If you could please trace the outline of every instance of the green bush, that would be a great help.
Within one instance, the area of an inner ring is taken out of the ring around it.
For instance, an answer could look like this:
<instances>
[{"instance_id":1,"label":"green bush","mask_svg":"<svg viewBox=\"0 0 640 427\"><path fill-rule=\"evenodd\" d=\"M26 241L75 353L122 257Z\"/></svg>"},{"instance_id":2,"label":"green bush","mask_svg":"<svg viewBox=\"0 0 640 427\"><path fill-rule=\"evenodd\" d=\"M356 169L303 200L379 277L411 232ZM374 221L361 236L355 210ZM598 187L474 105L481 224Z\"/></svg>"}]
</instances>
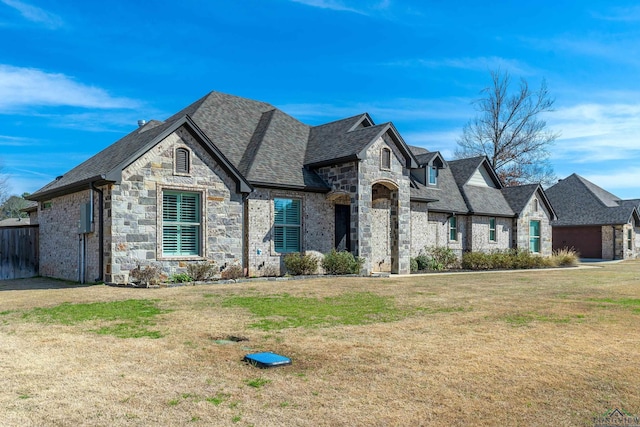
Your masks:
<instances>
[{"instance_id":1,"label":"green bush","mask_svg":"<svg viewBox=\"0 0 640 427\"><path fill-rule=\"evenodd\" d=\"M457 267L459 263L457 257L455 253L452 249L444 247L431 247L426 249L426 255L430 260L428 264L428 269L438 270L449 269Z\"/></svg>"},{"instance_id":2,"label":"green bush","mask_svg":"<svg viewBox=\"0 0 640 427\"><path fill-rule=\"evenodd\" d=\"M419 271L419 265L416 259L417 258L410 258L410 272L413 273Z\"/></svg>"},{"instance_id":3,"label":"green bush","mask_svg":"<svg viewBox=\"0 0 640 427\"><path fill-rule=\"evenodd\" d=\"M185 273L176 273L178 274L174 274L171 278L171 282L174 283L185 283L193 281L193 279L189 274Z\"/></svg>"},{"instance_id":4,"label":"green bush","mask_svg":"<svg viewBox=\"0 0 640 427\"><path fill-rule=\"evenodd\" d=\"M490 254L479 252L467 252L462 254L462 258L461 265L463 269L476 270L487 270L492 268L491 258Z\"/></svg>"},{"instance_id":5,"label":"green bush","mask_svg":"<svg viewBox=\"0 0 640 427\"><path fill-rule=\"evenodd\" d=\"M191 277L196 281L205 281L213 278L217 272L216 263L204 261L199 263L191 263L187 265L187 274Z\"/></svg>"},{"instance_id":6,"label":"green bush","mask_svg":"<svg viewBox=\"0 0 640 427\"><path fill-rule=\"evenodd\" d=\"M425 270L429 268L429 263L430 259L426 254L420 253L415 259L415 260L417 264L417 270L420 271Z\"/></svg>"},{"instance_id":7,"label":"green bush","mask_svg":"<svg viewBox=\"0 0 640 427\"><path fill-rule=\"evenodd\" d=\"M314 256L309 254L293 253L289 253L284 256L284 264L288 273L292 275L309 275L317 273L318 263L318 259Z\"/></svg>"},{"instance_id":8,"label":"green bush","mask_svg":"<svg viewBox=\"0 0 640 427\"><path fill-rule=\"evenodd\" d=\"M359 274L365 259L359 257L355 257L350 252L344 251L339 252L332 248L332 251L324 255L322 266L326 274L338 275L349 274Z\"/></svg>"}]
</instances>

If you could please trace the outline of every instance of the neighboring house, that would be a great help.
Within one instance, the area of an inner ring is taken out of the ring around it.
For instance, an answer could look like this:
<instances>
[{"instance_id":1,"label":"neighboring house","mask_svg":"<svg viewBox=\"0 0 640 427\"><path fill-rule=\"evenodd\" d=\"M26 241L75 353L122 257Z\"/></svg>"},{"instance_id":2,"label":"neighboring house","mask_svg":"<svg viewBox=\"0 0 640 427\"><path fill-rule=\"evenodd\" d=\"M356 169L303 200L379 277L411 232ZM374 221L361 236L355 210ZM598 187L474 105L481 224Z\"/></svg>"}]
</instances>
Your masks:
<instances>
[{"instance_id":1,"label":"neighboring house","mask_svg":"<svg viewBox=\"0 0 640 427\"><path fill-rule=\"evenodd\" d=\"M38 203L38 211L29 215L40 227L40 275L75 280L126 283L133 268L156 263L169 275L183 270L189 262L214 261L221 268L234 264L242 266L249 277L282 270L283 255L293 252L327 253L332 249L347 250L364 259L363 272L409 273L410 258L429 246L448 246L458 251L510 247L515 214L500 192L501 185L487 161L474 160L467 180L458 186L451 166L438 153L407 146L391 122L376 125L366 113L318 126L308 126L268 104L213 91L165 121L150 121L28 197ZM481 233L486 242L473 244ZM498 201L480 199L498 197ZM493 206L489 211L479 206Z\"/></svg>"},{"instance_id":2,"label":"neighboring house","mask_svg":"<svg viewBox=\"0 0 640 427\"><path fill-rule=\"evenodd\" d=\"M552 222L553 232L553 249L574 248L584 258L611 259L621 259L636 258L640 253L640 220L638 208L639 200L623 200L582 177L574 173L545 191L557 214L557 220Z\"/></svg>"}]
</instances>

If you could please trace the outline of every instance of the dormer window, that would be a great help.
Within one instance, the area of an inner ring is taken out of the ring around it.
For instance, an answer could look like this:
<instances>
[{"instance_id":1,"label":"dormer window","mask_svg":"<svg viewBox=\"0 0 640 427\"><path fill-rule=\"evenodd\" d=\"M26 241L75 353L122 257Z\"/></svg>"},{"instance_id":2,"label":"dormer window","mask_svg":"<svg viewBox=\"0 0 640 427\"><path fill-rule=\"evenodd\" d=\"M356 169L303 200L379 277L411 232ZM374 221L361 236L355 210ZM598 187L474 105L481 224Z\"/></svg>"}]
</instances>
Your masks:
<instances>
[{"instance_id":1,"label":"dormer window","mask_svg":"<svg viewBox=\"0 0 640 427\"><path fill-rule=\"evenodd\" d=\"M387 170L391 169L391 151L390 149L385 147L386 148L382 148L381 153L381 169L383 169Z\"/></svg>"},{"instance_id":2,"label":"dormer window","mask_svg":"<svg viewBox=\"0 0 640 427\"><path fill-rule=\"evenodd\" d=\"M437 185L437 181L438 171L437 167L433 166L429 166L427 170L428 170L428 179L429 185Z\"/></svg>"},{"instance_id":3,"label":"dormer window","mask_svg":"<svg viewBox=\"0 0 640 427\"><path fill-rule=\"evenodd\" d=\"M188 149L184 148L177 148L175 151L175 174L190 174L190 153Z\"/></svg>"}]
</instances>

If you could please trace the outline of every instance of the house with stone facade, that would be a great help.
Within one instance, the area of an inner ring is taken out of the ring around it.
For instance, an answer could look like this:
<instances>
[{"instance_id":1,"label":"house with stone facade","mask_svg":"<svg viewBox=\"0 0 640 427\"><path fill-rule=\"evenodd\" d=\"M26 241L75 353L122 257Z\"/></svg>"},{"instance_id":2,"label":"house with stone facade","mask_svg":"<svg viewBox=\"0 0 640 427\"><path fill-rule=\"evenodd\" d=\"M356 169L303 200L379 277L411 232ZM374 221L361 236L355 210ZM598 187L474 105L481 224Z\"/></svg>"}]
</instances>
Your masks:
<instances>
[{"instance_id":1,"label":"house with stone facade","mask_svg":"<svg viewBox=\"0 0 640 427\"><path fill-rule=\"evenodd\" d=\"M462 250L509 247L514 238L513 220L516 214L501 194L502 186L487 162L475 161L476 169L466 181L456 178L458 168L455 162L446 162L439 153L408 146L391 122L376 125L367 113L317 126L306 125L269 104L213 91L164 121L150 121L28 197L39 204L32 217L40 226L40 275L73 280L127 283L131 269L149 264L160 265L167 276L178 272L191 262L214 261L220 268L239 264L250 277L281 270L283 255L292 252L329 252L332 248L349 251L365 259L363 273L383 272L409 273L410 259L428 246L445 246ZM501 197L501 202L485 202L496 209L478 210L474 197ZM467 229L487 240L486 245L474 242Z\"/></svg>"},{"instance_id":2,"label":"house with stone facade","mask_svg":"<svg viewBox=\"0 0 640 427\"><path fill-rule=\"evenodd\" d=\"M584 258L609 259L624 259L637 258L640 254L640 233L639 200L624 200L605 190L577 174L571 174L545 191L557 213L557 219L552 221L554 249L573 248Z\"/></svg>"}]
</instances>

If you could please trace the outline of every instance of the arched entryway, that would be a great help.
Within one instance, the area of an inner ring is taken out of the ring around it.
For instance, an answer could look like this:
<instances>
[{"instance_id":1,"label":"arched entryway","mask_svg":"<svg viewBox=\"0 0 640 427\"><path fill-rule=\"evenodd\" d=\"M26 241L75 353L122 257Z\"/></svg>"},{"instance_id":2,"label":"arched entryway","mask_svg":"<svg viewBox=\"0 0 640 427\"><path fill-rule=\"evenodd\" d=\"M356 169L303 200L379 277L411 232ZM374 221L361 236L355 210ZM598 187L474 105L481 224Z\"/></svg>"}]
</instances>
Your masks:
<instances>
[{"instance_id":1,"label":"arched entryway","mask_svg":"<svg viewBox=\"0 0 640 427\"><path fill-rule=\"evenodd\" d=\"M397 273L399 269L398 215L398 188L393 182L387 181L380 181L372 184L371 239L371 257L372 271L377 272L384 272Z\"/></svg>"}]
</instances>

